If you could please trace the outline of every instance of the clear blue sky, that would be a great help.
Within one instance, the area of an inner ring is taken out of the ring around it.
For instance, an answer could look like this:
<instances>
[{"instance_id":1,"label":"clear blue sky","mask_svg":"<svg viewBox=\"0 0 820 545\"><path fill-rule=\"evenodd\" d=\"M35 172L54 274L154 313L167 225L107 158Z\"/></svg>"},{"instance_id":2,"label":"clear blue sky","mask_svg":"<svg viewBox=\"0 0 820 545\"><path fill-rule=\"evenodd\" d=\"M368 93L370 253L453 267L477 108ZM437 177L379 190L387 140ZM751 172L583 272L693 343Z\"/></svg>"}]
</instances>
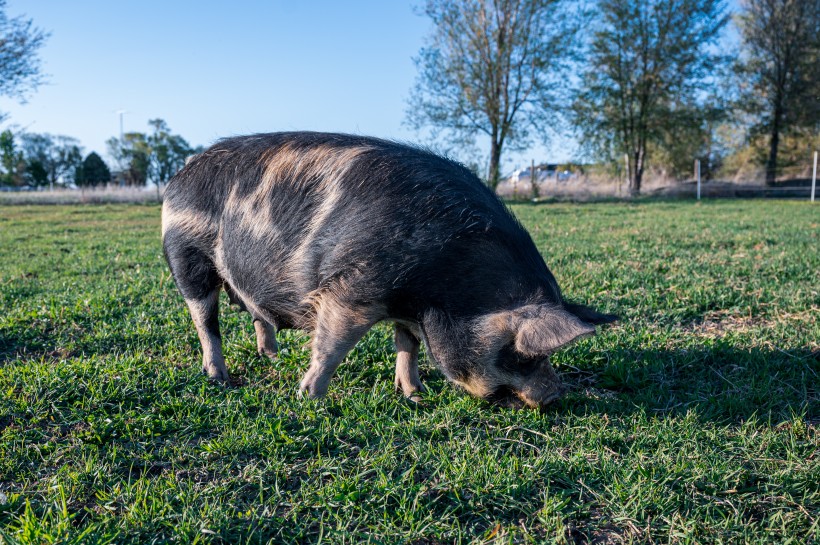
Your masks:
<instances>
[{"instance_id":1,"label":"clear blue sky","mask_svg":"<svg viewBox=\"0 0 820 545\"><path fill-rule=\"evenodd\" d=\"M0 110L11 114L5 125L27 130L78 137L87 152L106 153L105 140L120 133L117 111L124 108L124 131L148 131L148 119L164 118L172 130L194 144L208 145L220 137L247 133L297 129L350 132L413 141L418 137L402 125L406 100L417 73L412 61L430 28L428 20L414 12L416 2L400 0L310 1L214 1L8 0L8 16L24 15L52 34L40 54L49 82L31 95L25 105L0 97Z\"/></svg>"}]
</instances>

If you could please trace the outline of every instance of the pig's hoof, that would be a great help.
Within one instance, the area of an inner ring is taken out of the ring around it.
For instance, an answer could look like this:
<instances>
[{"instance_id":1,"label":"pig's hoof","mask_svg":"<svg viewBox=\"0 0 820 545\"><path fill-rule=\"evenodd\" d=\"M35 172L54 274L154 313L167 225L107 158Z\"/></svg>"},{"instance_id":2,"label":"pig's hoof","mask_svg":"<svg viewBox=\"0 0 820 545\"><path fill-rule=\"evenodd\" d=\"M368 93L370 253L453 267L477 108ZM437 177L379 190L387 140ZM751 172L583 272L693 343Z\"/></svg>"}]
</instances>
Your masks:
<instances>
[{"instance_id":1,"label":"pig's hoof","mask_svg":"<svg viewBox=\"0 0 820 545\"><path fill-rule=\"evenodd\" d=\"M412 396L422 393L428 392L426 388L421 382L405 384L398 376L395 381L395 391L403 393L404 396L409 399Z\"/></svg>"},{"instance_id":2,"label":"pig's hoof","mask_svg":"<svg viewBox=\"0 0 820 545\"><path fill-rule=\"evenodd\" d=\"M303 399L320 399L324 397L324 394L315 393L311 391L307 388L300 387L298 391L298 396Z\"/></svg>"},{"instance_id":3,"label":"pig's hoof","mask_svg":"<svg viewBox=\"0 0 820 545\"><path fill-rule=\"evenodd\" d=\"M208 378L222 384L227 384L230 378L228 372L226 368L222 368L210 367L203 366L202 372L208 376Z\"/></svg>"},{"instance_id":4,"label":"pig's hoof","mask_svg":"<svg viewBox=\"0 0 820 545\"><path fill-rule=\"evenodd\" d=\"M419 405L423 405L423 397L420 392L414 392L404 398L412 405L418 406Z\"/></svg>"},{"instance_id":5,"label":"pig's hoof","mask_svg":"<svg viewBox=\"0 0 820 545\"><path fill-rule=\"evenodd\" d=\"M258 354L261 356L266 357L274 361L278 356L278 351L274 349L273 350L265 347L258 347Z\"/></svg>"},{"instance_id":6,"label":"pig's hoof","mask_svg":"<svg viewBox=\"0 0 820 545\"><path fill-rule=\"evenodd\" d=\"M298 393L301 398L319 399L325 396L327 391L327 386L323 387L309 374L301 381Z\"/></svg>"}]
</instances>

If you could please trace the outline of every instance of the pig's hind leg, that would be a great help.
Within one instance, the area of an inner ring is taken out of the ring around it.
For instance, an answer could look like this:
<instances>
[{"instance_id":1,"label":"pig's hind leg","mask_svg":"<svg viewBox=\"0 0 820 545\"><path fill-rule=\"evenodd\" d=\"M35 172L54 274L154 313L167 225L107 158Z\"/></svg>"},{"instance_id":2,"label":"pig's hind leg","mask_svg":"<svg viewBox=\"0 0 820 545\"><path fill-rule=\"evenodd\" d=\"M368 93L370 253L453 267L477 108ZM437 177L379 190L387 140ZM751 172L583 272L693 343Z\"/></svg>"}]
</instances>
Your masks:
<instances>
[{"instance_id":1,"label":"pig's hind leg","mask_svg":"<svg viewBox=\"0 0 820 545\"><path fill-rule=\"evenodd\" d=\"M413 401L419 401L419 393L425 390L420 380L418 368L418 358L420 343L419 339L409 328L396 322L395 329L395 343L397 351L395 382L396 390L401 390L405 397Z\"/></svg>"},{"instance_id":2,"label":"pig's hind leg","mask_svg":"<svg viewBox=\"0 0 820 545\"><path fill-rule=\"evenodd\" d=\"M202 371L211 378L221 382L226 382L230 379L222 352L218 316L219 289L217 288L200 299L185 299L195 325L203 350L203 362Z\"/></svg>"},{"instance_id":3,"label":"pig's hind leg","mask_svg":"<svg viewBox=\"0 0 820 545\"><path fill-rule=\"evenodd\" d=\"M202 370L211 378L221 382L227 382L229 377L222 352L220 332L218 318L219 292L222 282L211 260L198 248L170 232L164 236L164 245L169 264L176 283L185 300L196 328L203 352L203 363Z\"/></svg>"}]
</instances>

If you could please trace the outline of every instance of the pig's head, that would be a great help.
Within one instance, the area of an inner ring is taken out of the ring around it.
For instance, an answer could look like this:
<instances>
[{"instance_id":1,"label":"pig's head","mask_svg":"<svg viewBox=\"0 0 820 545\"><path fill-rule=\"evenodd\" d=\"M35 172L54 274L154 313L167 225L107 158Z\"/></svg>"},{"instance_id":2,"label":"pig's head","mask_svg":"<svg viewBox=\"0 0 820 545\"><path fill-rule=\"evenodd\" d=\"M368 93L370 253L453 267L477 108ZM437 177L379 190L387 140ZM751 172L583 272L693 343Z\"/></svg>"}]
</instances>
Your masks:
<instances>
[{"instance_id":1,"label":"pig's head","mask_svg":"<svg viewBox=\"0 0 820 545\"><path fill-rule=\"evenodd\" d=\"M516 308L470 317L453 317L439 311L431 311L424 318L424 332L429 352L447 377L473 395L504 406L519 408L542 408L562 395L566 389L548 361L549 356L558 349L578 339L595 333L595 325L614 321L618 317L599 313L581 305L544 303L523 305Z\"/></svg>"}]
</instances>

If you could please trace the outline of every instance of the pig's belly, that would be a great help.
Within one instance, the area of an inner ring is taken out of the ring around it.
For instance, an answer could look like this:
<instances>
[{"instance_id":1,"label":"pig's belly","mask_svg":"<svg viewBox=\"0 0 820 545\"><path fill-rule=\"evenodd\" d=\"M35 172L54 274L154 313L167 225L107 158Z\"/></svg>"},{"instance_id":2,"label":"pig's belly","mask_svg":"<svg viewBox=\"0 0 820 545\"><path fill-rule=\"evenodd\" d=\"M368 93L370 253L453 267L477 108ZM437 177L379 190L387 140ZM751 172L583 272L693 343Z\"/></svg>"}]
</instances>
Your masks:
<instances>
[{"instance_id":1,"label":"pig's belly","mask_svg":"<svg viewBox=\"0 0 820 545\"><path fill-rule=\"evenodd\" d=\"M215 264L220 275L249 311L282 329L287 328L312 329L312 314L307 295L317 287L309 280L315 277L315 273L311 274L308 264L294 250L277 241L255 236L251 233L238 233L234 231L220 238L215 254Z\"/></svg>"}]
</instances>

